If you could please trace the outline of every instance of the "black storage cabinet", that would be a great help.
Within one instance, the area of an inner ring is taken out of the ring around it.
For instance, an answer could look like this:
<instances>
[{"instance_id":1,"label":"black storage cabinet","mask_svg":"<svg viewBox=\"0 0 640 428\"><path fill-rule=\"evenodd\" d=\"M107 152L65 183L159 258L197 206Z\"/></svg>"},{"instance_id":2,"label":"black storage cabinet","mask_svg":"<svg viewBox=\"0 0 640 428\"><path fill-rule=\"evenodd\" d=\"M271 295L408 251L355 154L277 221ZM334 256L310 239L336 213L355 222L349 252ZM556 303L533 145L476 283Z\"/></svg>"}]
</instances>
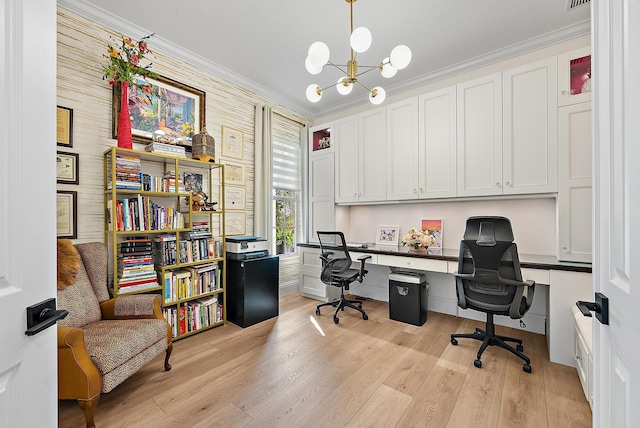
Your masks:
<instances>
[{"instance_id":1,"label":"black storage cabinet","mask_svg":"<svg viewBox=\"0 0 640 428\"><path fill-rule=\"evenodd\" d=\"M390 319L419 326L423 325L427 319L427 283L425 274L413 272L397 272L389 274L389 315Z\"/></svg>"},{"instance_id":2,"label":"black storage cabinet","mask_svg":"<svg viewBox=\"0 0 640 428\"><path fill-rule=\"evenodd\" d=\"M236 260L227 258L227 320L239 326L244 328L274 317L279 314L279 259L276 255L248 260Z\"/></svg>"}]
</instances>

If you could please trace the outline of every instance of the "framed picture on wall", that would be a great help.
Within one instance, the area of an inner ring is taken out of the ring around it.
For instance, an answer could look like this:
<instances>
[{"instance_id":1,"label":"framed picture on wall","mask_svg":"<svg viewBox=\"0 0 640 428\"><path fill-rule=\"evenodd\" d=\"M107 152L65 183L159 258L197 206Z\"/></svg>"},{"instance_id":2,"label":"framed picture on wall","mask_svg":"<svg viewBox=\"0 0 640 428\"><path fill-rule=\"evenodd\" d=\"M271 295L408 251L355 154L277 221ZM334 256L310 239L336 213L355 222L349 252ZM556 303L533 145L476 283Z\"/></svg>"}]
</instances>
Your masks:
<instances>
[{"instance_id":1,"label":"framed picture on wall","mask_svg":"<svg viewBox=\"0 0 640 428\"><path fill-rule=\"evenodd\" d=\"M227 161L223 161L222 163L224 166L224 176L225 184L230 185L244 186L246 184L245 171L245 166L244 164Z\"/></svg>"},{"instance_id":2,"label":"framed picture on wall","mask_svg":"<svg viewBox=\"0 0 640 428\"><path fill-rule=\"evenodd\" d=\"M159 75L157 79L147 78L146 81L151 87L151 91L148 96L135 86L129 85L129 106L133 140L145 144L152 142L153 133L158 130L163 131L167 137L174 138L179 145L187 137L199 133L203 128L205 121L205 92L187 85ZM112 137L117 138L118 119L120 110L121 98L121 84L113 86L112 109ZM137 80L141 85L145 83L143 79Z\"/></svg>"},{"instance_id":3,"label":"framed picture on wall","mask_svg":"<svg viewBox=\"0 0 640 428\"><path fill-rule=\"evenodd\" d=\"M246 207L246 195L244 187L237 187L225 186L224 203L224 210L244 210Z\"/></svg>"},{"instance_id":4,"label":"framed picture on wall","mask_svg":"<svg viewBox=\"0 0 640 428\"><path fill-rule=\"evenodd\" d=\"M399 226L377 226L376 239L375 241L376 245L390 245L397 246L399 241Z\"/></svg>"},{"instance_id":5,"label":"framed picture on wall","mask_svg":"<svg viewBox=\"0 0 640 428\"><path fill-rule=\"evenodd\" d=\"M222 147L222 156L243 159L243 133L238 130L224 126L222 128L222 138L223 142Z\"/></svg>"},{"instance_id":6,"label":"framed picture on wall","mask_svg":"<svg viewBox=\"0 0 640 428\"><path fill-rule=\"evenodd\" d=\"M57 237L60 238L77 239L77 192L73 191L57 190L56 209L56 221Z\"/></svg>"},{"instance_id":7,"label":"framed picture on wall","mask_svg":"<svg viewBox=\"0 0 640 428\"><path fill-rule=\"evenodd\" d=\"M57 135L56 137L58 146L73 147L73 110L67 107L57 106L56 127Z\"/></svg>"},{"instance_id":8,"label":"framed picture on wall","mask_svg":"<svg viewBox=\"0 0 640 428\"><path fill-rule=\"evenodd\" d=\"M226 212L225 215L225 232L226 236L237 235L244 235L246 232L246 212Z\"/></svg>"},{"instance_id":9,"label":"framed picture on wall","mask_svg":"<svg viewBox=\"0 0 640 428\"><path fill-rule=\"evenodd\" d=\"M66 184L79 184L78 172L79 162L79 154L58 151L56 157L56 175L57 183Z\"/></svg>"}]
</instances>

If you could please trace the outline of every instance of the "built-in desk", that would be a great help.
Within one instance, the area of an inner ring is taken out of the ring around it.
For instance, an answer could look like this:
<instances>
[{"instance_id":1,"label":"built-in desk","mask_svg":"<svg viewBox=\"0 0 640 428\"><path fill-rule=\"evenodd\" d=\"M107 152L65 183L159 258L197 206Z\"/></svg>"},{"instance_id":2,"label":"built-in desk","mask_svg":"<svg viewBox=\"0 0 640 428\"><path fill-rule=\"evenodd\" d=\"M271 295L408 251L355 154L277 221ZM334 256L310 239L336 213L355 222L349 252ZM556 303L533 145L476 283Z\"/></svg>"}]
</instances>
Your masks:
<instances>
[{"instance_id":1,"label":"built-in desk","mask_svg":"<svg viewBox=\"0 0 640 428\"><path fill-rule=\"evenodd\" d=\"M577 300L590 300L592 295L591 264L560 262L553 256L519 254L523 278L536 281L536 287L533 305L523 319L527 327L522 328L517 320L512 320L508 317L497 316L495 323L546 335L551 361L575 367L575 355L573 347L573 329L574 319L571 310ZM484 321L487 317L480 312L458 308L453 273L457 271L459 250L455 249L443 249L440 254L411 254L406 246L363 246L351 243L349 250L353 260L364 254L372 257L365 263L369 272L362 284L356 283L352 285L351 292L358 295L388 302L388 274L395 269L410 269L426 272L429 284L428 310ZM321 267L319 243L298 244L301 254L301 290L303 295L325 301L335 300L339 294L337 288L325 286L319 279Z\"/></svg>"}]
</instances>

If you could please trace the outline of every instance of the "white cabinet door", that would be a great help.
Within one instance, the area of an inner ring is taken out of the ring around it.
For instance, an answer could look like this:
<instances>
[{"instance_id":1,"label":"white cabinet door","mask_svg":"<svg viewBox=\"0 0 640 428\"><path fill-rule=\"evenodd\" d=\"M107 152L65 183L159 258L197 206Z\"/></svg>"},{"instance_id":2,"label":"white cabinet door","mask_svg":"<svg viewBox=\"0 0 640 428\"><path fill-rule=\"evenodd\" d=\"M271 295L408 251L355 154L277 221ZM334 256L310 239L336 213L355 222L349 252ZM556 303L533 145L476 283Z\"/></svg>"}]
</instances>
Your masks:
<instances>
[{"instance_id":1,"label":"white cabinet door","mask_svg":"<svg viewBox=\"0 0 640 428\"><path fill-rule=\"evenodd\" d=\"M332 133L332 138L335 145L335 202L357 202L359 181L359 173L358 164L359 160L358 143L358 116L351 116L346 118L335 121Z\"/></svg>"},{"instance_id":2,"label":"white cabinet door","mask_svg":"<svg viewBox=\"0 0 640 428\"><path fill-rule=\"evenodd\" d=\"M559 106L564 106L591 101L591 48L588 46L557 56L558 68L558 90L557 97Z\"/></svg>"},{"instance_id":3,"label":"white cabinet door","mask_svg":"<svg viewBox=\"0 0 640 428\"><path fill-rule=\"evenodd\" d=\"M502 194L502 100L501 73L497 73L471 81L457 85L457 196L474 196L497 195Z\"/></svg>"},{"instance_id":4,"label":"white cabinet door","mask_svg":"<svg viewBox=\"0 0 640 428\"><path fill-rule=\"evenodd\" d=\"M503 179L502 194L552 193L557 191L557 105L556 96L557 88L556 57L548 59L503 72L503 166Z\"/></svg>"},{"instance_id":5,"label":"white cabinet door","mask_svg":"<svg viewBox=\"0 0 640 428\"><path fill-rule=\"evenodd\" d=\"M406 200L418 198L419 159L418 154L418 99L414 97L407 100L387 105L387 177L387 200Z\"/></svg>"},{"instance_id":6,"label":"white cabinet door","mask_svg":"<svg viewBox=\"0 0 640 428\"><path fill-rule=\"evenodd\" d=\"M364 113L359 114L359 184L358 201L362 202L369 201L381 201L386 200L386 176L387 165L386 158L386 111L385 107L380 107Z\"/></svg>"},{"instance_id":7,"label":"white cabinet door","mask_svg":"<svg viewBox=\"0 0 640 428\"><path fill-rule=\"evenodd\" d=\"M420 199L455 197L456 193L456 86L422 95L418 98L418 110L419 120L418 143L419 162L418 173L418 193Z\"/></svg>"},{"instance_id":8,"label":"white cabinet door","mask_svg":"<svg viewBox=\"0 0 640 428\"><path fill-rule=\"evenodd\" d=\"M592 258L592 145L591 122L591 102L567 106L558 109L559 120L559 161L562 166L559 171L558 206L558 238L557 259L563 261L591 262Z\"/></svg>"},{"instance_id":9,"label":"white cabinet door","mask_svg":"<svg viewBox=\"0 0 640 428\"><path fill-rule=\"evenodd\" d=\"M308 238L309 242L318 242L317 233L318 230L335 230L335 224L334 181L333 179L334 161L334 153L329 152L324 154L310 156L309 163L309 234Z\"/></svg>"}]
</instances>

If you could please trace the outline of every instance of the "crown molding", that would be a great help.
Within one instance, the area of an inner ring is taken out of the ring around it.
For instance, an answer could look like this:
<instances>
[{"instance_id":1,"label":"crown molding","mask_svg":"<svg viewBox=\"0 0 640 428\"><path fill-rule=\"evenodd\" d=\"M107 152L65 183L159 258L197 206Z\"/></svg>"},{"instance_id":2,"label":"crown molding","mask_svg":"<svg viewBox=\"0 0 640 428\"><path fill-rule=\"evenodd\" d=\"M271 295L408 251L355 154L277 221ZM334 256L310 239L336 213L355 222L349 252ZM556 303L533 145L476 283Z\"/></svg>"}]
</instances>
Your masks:
<instances>
[{"instance_id":1,"label":"crown molding","mask_svg":"<svg viewBox=\"0 0 640 428\"><path fill-rule=\"evenodd\" d=\"M397 94L444 79L566 41L590 34L590 20L585 21L520 42L511 45L420 76L413 79L402 81L385 87L387 97ZM183 61L239 87L252 92L270 103L275 103L292 110L303 116L313 119L330 115L366 104L363 100L357 97L347 101L343 100L333 107L324 107L321 114L314 110L303 96L298 100L289 98L237 73L230 70L223 66L192 52L168 40L155 36L154 41L155 48L166 54ZM84 0L57 0L58 6L122 34L141 33L147 34L151 32L101 8L95 6Z\"/></svg>"},{"instance_id":2,"label":"crown molding","mask_svg":"<svg viewBox=\"0 0 640 428\"><path fill-rule=\"evenodd\" d=\"M501 49L469 59L417 77L412 79L402 81L389 85L385 85L387 97L407 91L486 66L506 60L587 35L591 33L590 19L520 42L516 43ZM322 117L329 116L344 110L367 104L358 99L352 101L342 102L338 107L323 109Z\"/></svg>"},{"instance_id":3,"label":"crown molding","mask_svg":"<svg viewBox=\"0 0 640 428\"><path fill-rule=\"evenodd\" d=\"M302 115L310 118L315 115L307 108L305 104L293 102L279 93L271 90L223 66L190 51L170 41L156 35L153 41L154 48L163 53L194 66L199 69L225 80L230 83L252 92L266 101L278 104L297 112ZM139 33L144 34L149 34L153 32L134 24L121 17L89 3L84 0L57 0L57 5L64 9L96 23L123 34Z\"/></svg>"}]
</instances>

